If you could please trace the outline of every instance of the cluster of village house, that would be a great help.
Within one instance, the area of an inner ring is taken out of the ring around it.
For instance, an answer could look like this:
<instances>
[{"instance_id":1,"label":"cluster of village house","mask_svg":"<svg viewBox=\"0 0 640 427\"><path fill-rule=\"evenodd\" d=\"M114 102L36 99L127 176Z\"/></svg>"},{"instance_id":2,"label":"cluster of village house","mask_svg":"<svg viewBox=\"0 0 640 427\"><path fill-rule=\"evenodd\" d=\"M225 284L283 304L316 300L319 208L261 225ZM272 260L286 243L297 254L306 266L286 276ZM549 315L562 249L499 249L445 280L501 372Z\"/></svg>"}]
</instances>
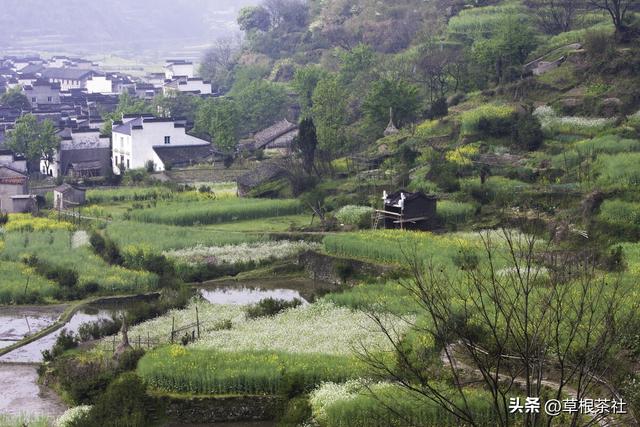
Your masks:
<instances>
[{"instance_id":1,"label":"cluster of village house","mask_svg":"<svg viewBox=\"0 0 640 427\"><path fill-rule=\"evenodd\" d=\"M31 108L18 110L0 104L0 212L24 212L33 209L36 197L30 193L26 161L19 154L11 152L3 144L19 118L26 113L33 114L40 122L48 118L57 126L60 145L52 161L41 161L39 173L52 177L71 177L77 179L103 176L111 172L121 174L124 170L147 167L152 161L155 171L162 171L170 167L181 167L220 160L223 154L210 141L199 138L189 133L192 124L181 118L158 117L152 114L138 114L124 115L121 120L113 123L111 136L101 135L104 122L100 115L117 109L120 95L125 93L141 99L151 99L160 93L170 97L178 92L201 97L215 97L210 83L196 76L193 62L185 60L166 60L163 73L153 73L139 79L119 72L103 72L98 65L83 59L56 56L49 59L37 57L0 57L0 94L18 88L28 99ZM252 138L242 143L243 149L288 148L297 133L297 126L284 119L266 129L257 131ZM67 186L60 188L56 197L61 196L61 191L72 192Z\"/></svg>"}]
</instances>

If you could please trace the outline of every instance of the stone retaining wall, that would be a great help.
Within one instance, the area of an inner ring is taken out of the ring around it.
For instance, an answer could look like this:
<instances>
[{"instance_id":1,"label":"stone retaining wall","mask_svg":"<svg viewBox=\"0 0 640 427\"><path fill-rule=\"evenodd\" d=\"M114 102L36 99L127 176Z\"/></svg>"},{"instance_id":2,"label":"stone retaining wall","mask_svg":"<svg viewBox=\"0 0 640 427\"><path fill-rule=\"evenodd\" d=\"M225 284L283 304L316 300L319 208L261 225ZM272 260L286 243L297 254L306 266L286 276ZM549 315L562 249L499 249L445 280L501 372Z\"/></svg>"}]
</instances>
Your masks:
<instances>
[{"instance_id":1,"label":"stone retaining wall","mask_svg":"<svg viewBox=\"0 0 640 427\"><path fill-rule=\"evenodd\" d=\"M282 410L286 402L284 398L279 396L254 396L220 397L198 397L184 398L164 396L160 398L163 404L167 418L171 421L189 424L191 423L200 425L223 422L258 421L273 420Z\"/></svg>"},{"instance_id":2,"label":"stone retaining wall","mask_svg":"<svg viewBox=\"0 0 640 427\"><path fill-rule=\"evenodd\" d=\"M364 276L372 277L376 277L388 275L397 270L394 267L376 264L347 258L342 258L312 251L308 251L299 255L298 259L298 263L303 266L308 276L312 279L323 283L324 285L329 284L334 288L329 290L337 290L340 286L342 282L340 271L347 266L351 271L350 278L356 278Z\"/></svg>"}]
</instances>

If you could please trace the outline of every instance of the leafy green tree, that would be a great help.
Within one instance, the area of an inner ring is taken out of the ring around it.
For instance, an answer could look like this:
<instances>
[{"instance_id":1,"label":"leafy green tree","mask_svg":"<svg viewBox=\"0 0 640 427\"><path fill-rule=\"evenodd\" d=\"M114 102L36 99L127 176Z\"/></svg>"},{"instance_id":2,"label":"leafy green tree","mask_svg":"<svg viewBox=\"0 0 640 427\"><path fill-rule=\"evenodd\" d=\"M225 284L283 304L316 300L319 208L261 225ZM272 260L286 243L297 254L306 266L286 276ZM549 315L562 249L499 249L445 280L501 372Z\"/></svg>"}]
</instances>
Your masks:
<instances>
[{"instance_id":1,"label":"leafy green tree","mask_svg":"<svg viewBox=\"0 0 640 427\"><path fill-rule=\"evenodd\" d=\"M55 125L48 119L39 124L34 114L27 114L19 118L16 123L15 129L9 134L6 146L13 151L24 156L28 161L30 171L42 160L44 160L48 169L59 146L60 140L56 133Z\"/></svg>"},{"instance_id":2,"label":"leafy green tree","mask_svg":"<svg viewBox=\"0 0 640 427\"><path fill-rule=\"evenodd\" d=\"M242 117L241 132L245 134L257 131L272 124L276 121L281 119L285 116L288 104L288 98L285 90L282 86L262 80L258 80L251 82L245 86L233 91L232 95L238 109L238 114Z\"/></svg>"},{"instance_id":3,"label":"leafy green tree","mask_svg":"<svg viewBox=\"0 0 640 427\"><path fill-rule=\"evenodd\" d=\"M296 70L293 82L293 87L298 95L299 102L303 116L310 114L313 103L312 100L314 91L319 81L328 74L322 67L314 65L310 65Z\"/></svg>"},{"instance_id":4,"label":"leafy green tree","mask_svg":"<svg viewBox=\"0 0 640 427\"><path fill-rule=\"evenodd\" d=\"M31 114L27 114L20 117L16 122L14 130L9 134L6 144L7 147L16 153L24 156L30 160L37 156L36 142L38 137L38 123L36 117Z\"/></svg>"},{"instance_id":5,"label":"leafy green tree","mask_svg":"<svg viewBox=\"0 0 640 427\"><path fill-rule=\"evenodd\" d=\"M340 56L340 75L343 84L347 85L355 81L360 77L365 77L365 80L369 80L364 76L371 76L372 72L376 63L375 53L370 46L361 43L350 50L343 52Z\"/></svg>"},{"instance_id":6,"label":"leafy green tree","mask_svg":"<svg viewBox=\"0 0 640 427\"><path fill-rule=\"evenodd\" d=\"M370 125L376 127L380 133L384 130L389 120L389 116L390 108L393 113L394 123L399 126L405 125L415 120L417 117L421 107L421 103L418 89L416 86L401 80L393 80L385 78L374 82L365 98L362 108L366 118Z\"/></svg>"},{"instance_id":7,"label":"leafy green tree","mask_svg":"<svg viewBox=\"0 0 640 427\"><path fill-rule=\"evenodd\" d=\"M1 96L0 103L13 109L20 110L29 110L31 107L30 103L27 97L22 93L20 87L15 88L11 89Z\"/></svg>"},{"instance_id":8,"label":"leafy green tree","mask_svg":"<svg viewBox=\"0 0 640 427\"><path fill-rule=\"evenodd\" d=\"M316 127L318 142L318 147L330 158L334 156L345 146L346 141L344 128L346 123L347 115L347 105L345 91L336 75L329 75L321 80L314 91L312 99L313 105L312 110L312 116Z\"/></svg>"},{"instance_id":9,"label":"leafy green tree","mask_svg":"<svg viewBox=\"0 0 640 427\"><path fill-rule=\"evenodd\" d=\"M105 122L101 130L102 135L111 135L112 129L112 121L117 121L122 120L122 115L125 114L148 113L152 113L153 109L151 105L143 100L133 97L125 92L119 96L119 101L118 106L114 112L102 115Z\"/></svg>"},{"instance_id":10,"label":"leafy green tree","mask_svg":"<svg viewBox=\"0 0 640 427\"><path fill-rule=\"evenodd\" d=\"M197 111L195 121L195 132L201 135L207 135L219 149L227 153L232 153L237 146L239 130L239 115L234 100L223 98L215 98L204 101Z\"/></svg>"},{"instance_id":11,"label":"leafy green tree","mask_svg":"<svg viewBox=\"0 0 640 427\"><path fill-rule=\"evenodd\" d=\"M529 26L523 25L515 16L507 15L499 25L499 30L495 32L490 38L477 40L472 47L473 55L476 61L487 69L494 69L493 75L498 83L507 81L511 81L520 76L521 68L530 53L536 46L535 35L533 31Z\"/></svg>"},{"instance_id":12,"label":"leafy green tree","mask_svg":"<svg viewBox=\"0 0 640 427\"><path fill-rule=\"evenodd\" d=\"M196 112L200 104L200 98L186 93L176 92L167 96L165 95L158 95L153 100L153 110L157 111L160 115L164 117L183 118L192 121L195 119Z\"/></svg>"},{"instance_id":13,"label":"leafy green tree","mask_svg":"<svg viewBox=\"0 0 640 427\"><path fill-rule=\"evenodd\" d=\"M315 126L312 118L306 118L301 121L299 128L299 134L294 141L294 145L300 153L302 160L304 170L309 174L312 172L314 164L316 148L318 143Z\"/></svg>"},{"instance_id":14,"label":"leafy green tree","mask_svg":"<svg viewBox=\"0 0 640 427\"><path fill-rule=\"evenodd\" d=\"M249 6L241 9L237 20L239 26L242 31L247 32L259 30L264 32L268 31L271 25L271 16L268 10L262 6Z\"/></svg>"},{"instance_id":15,"label":"leafy green tree","mask_svg":"<svg viewBox=\"0 0 640 427\"><path fill-rule=\"evenodd\" d=\"M45 168L48 171L54 159L56 153L60 147L60 139L56 133L56 129L54 125L50 120L46 119L38 127L38 136L36 140L34 149L38 154L40 159L44 162Z\"/></svg>"}]
</instances>

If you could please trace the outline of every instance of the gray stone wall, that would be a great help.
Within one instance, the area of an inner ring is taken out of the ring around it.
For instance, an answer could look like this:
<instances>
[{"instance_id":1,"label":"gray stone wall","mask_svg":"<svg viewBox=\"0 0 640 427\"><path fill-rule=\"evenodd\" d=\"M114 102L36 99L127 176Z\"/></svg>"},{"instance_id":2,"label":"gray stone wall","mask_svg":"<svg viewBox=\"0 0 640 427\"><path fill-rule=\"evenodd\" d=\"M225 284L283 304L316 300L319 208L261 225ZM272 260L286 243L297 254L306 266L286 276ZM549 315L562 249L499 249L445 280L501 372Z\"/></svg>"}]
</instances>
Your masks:
<instances>
[{"instance_id":1,"label":"gray stone wall","mask_svg":"<svg viewBox=\"0 0 640 427\"><path fill-rule=\"evenodd\" d=\"M332 285L333 290L337 290L342 285L341 271L347 267L351 270L350 279L356 279L363 276L372 277L383 277L395 271L395 268L388 266L365 262L352 259L335 257L317 252L309 251L300 255L298 260L299 264L303 266L309 278L323 283L326 289L326 284Z\"/></svg>"},{"instance_id":2,"label":"gray stone wall","mask_svg":"<svg viewBox=\"0 0 640 427\"><path fill-rule=\"evenodd\" d=\"M181 398L167 396L161 398L167 418L172 422L191 423L201 425L222 422L255 421L273 420L282 410L286 402L285 398L278 396L249 396L227 397L203 397Z\"/></svg>"}]
</instances>

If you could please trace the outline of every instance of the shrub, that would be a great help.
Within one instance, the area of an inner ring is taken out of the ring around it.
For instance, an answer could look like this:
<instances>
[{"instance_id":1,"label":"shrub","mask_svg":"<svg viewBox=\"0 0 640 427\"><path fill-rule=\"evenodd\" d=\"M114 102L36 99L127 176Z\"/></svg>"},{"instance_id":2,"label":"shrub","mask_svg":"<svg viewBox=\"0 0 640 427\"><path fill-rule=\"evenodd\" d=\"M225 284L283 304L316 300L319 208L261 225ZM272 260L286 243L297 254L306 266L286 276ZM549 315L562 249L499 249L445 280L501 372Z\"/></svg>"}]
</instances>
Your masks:
<instances>
[{"instance_id":1,"label":"shrub","mask_svg":"<svg viewBox=\"0 0 640 427\"><path fill-rule=\"evenodd\" d=\"M591 59L605 60L614 56L616 51L615 42L610 32L601 30L591 30L586 32L583 45L585 50Z\"/></svg>"},{"instance_id":2,"label":"shrub","mask_svg":"<svg viewBox=\"0 0 640 427\"><path fill-rule=\"evenodd\" d=\"M123 372L134 371L137 367L138 361L145 355L145 350L141 348L135 349L130 349L121 354L118 360L118 371Z\"/></svg>"},{"instance_id":3,"label":"shrub","mask_svg":"<svg viewBox=\"0 0 640 427\"><path fill-rule=\"evenodd\" d=\"M487 104L461 114L461 119L462 123L461 128L462 135L467 135L480 132L489 136L504 136L510 134L515 118L515 111L513 107L507 105Z\"/></svg>"},{"instance_id":4,"label":"shrub","mask_svg":"<svg viewBox=\"0 0 640 427\"><path fill-rule=\"evenodd\" d=\"M625 255L623 249L622 245L618 245L611 249L609 253L604 259L604 266L607 271L614 272L620 272L626 269Z\"/></svg>"},{"instance_id":5,"label":"shrub","mask_svg":"<svg viewBox=\"0 0 640 427\"><path fill-rule=\"evenodd\" d=\"M336 272L342 283L346 283L346 282L354 273L354 268L352 263L348 260L341 260L336 263L335 268Z\"/></svg>"},{"instance_id":6,"label":"shrub","mask_svg":"<svg viewBox=\"0 0 640 427\"><path fill-rule=\"evenodd\" d=\"M77 357L65 356L57 359L52 366L52 371L56 374L60 387L72 402L76 404L93 404L97 399L105 390L113 378L113 367L108 363L92 359L82 360Z\"/></svg>"},{"instance_id":7,"label":"shrub","mask_svg":"<svg viewBox=\"0 0 640 427\"><path fill-rule=\"evenodd\" d=\"M119 426L142 427L154 425L152 414L154 410L154 404L146 394L146 384L134 373L124 373L109 385L103 395L99 397L96 403L81 421L76 423L76 427L95 426L115 427Z\"/></svg>"},{"instance_id":8,"label":"shrub","mask_svg":"<svg viewBox=\"0 0 640 427\"><path fill-rule=\"evenodd\" d=\"M544 136L540 122L537 117L530 114L526 114L518 118L513 129L514 142L523 149L530 151L534 151L540 148L544 140Z\"/></svg>"},{"instance_id":9,"label":"shrub","mask_svg":"<svg viewBox=\"0 0 640 427\"><path fill-rule=\"evenodd\" d=\"M88 322L81 324L78 329L78 335L80 340L83 341L95 340L106 336L115 334L121 329L121 320L113 318L115 319L100 319L96 321Z\"/></svg>"},{"instance_id":10,"label":"shrub","mask_svg":"<svg viewBox=\"0 0 640 427\"><path fill-rule=\"evenodd\" d=\"M57 419L55 423L55 427L73 427L82 422L92 407L88 405L81 405L70 408L66 411Z\"/></svg>"},{"instance_id":11,"label":"shrub","mask_svg":"<svg viewBox=\"0 0 640 427\"><path fill-rule=\"evenodd\" d=\"M476 207L469 203L456 202L447 200L438 201L437 208L437 216L446 226L457 226L466 222L473 218L476 211Z\"/></svg>"},{"instance_id":12,"label":"shrub","mask_svg":"<svg viewBox=\"0 0 640 427\"><path fill-rule=\"evenodd\" d=\"M145 164L145 168L146 172L151 173L153 173L155 170L155 164L153 160L148 160Z\"/></svg>"},{"instance_id":13,"label":"shrub","mask_svg":"<svg viewBox=\"0 0 640 427\"><path fill-rule=\"evenodd\" d=\"M446 98L438 98L431 106L428 112L428 119L435 119L444 117L448 115L448 106Z\"/></svg>"},{"instance_id":14,"label":"shrub","mask_svg":"<svg viewBox=\"0 0 640 427\"><path fill-rule=\"evenodd\" d=\"M284 413L278 421L278 427L296 427L302 425L307 425L312 415L310 403L306 397L297 397L292 399L288 402Z\"/></svg>"},{"instance_id":15,"label":"shrub","mask_svg":"<svg viewBox=\"0 0 640 427\"><path fill-rule=\"evenodd\" d=\"M6 225L9 220L9 218L8 213L0 212L0 226L2 226Z\"/></svg>"},{"instance_id":16,"label":"shrub","mask_svg":"<svg viewBox=\"0 0 640 427\"><path fill-rule=\"evenodd\" d=\"M93 231L90 237L90 243L96 254L100 256L104 261L112 265L120 265L124 262L116 243L108 237L104 237L96 231Z\"/></svg>"},{"instance_id":17,"label":"shrub","mask_svg":"<svg viewBox=\"0 0 640 427\"><path fill-rule=\"evenodd\" d=\"M291 301L281 300L283 299L266 298L261 300L256 304L249 306L246 311L246 314L248 318L252 319L260 317L273 316L287 309L297 307L301 305L302 301L296 298Z\"/></svg>"},{"instance_id":18,"label":"shrub","mask_svg":"<svg viewBox=\"0 0 640 427\"><path fill-rule=\"evenodd\" d=\"M35 254L30 254L23 258L23 262L30 267L33 267L40 274L48 279L56 282L63 288L70 289L75 287L78 282L78 274L75 270L61 266L52 265L43 260L39 259Z\"/></svg>"},{"instance_id":19,"label":"shrub","mask_svg":"<svg viewBox=\"0 0 640 427\"><path fill-rule=\"evenodd\" d=\"M148 180L149 176L147 170L143 168L138 169L130 169L125 172L123 179L125 183L132 184L140 184Z\"/></svg>"},{"instance_id":20,"label":"shrub","mask_svg":"<svg viewBox=\"0 0 640 427\"><path fill-rule=\"evenodd\" d=\"M69 332L65 329L63 329L58 336L54 345L51 350L46 350L42 351L43 360L46 362L50 362L54 360L61 355L67 350L78 347L78 340L73 332Z\"/></svg>"},{"instance_id":21,"label":"shrub","mask_svg":"<svg viewBox=\"0 0 640 427\"><path fill-rule=\"evenodd\" d=\"M337 212L335 214L336 219L341 223L347 225L353 225L362 228L368 228L371 223L371 217L374 211L373 207L348 205L343 207Z\"/></svg>"}]
</instances>

